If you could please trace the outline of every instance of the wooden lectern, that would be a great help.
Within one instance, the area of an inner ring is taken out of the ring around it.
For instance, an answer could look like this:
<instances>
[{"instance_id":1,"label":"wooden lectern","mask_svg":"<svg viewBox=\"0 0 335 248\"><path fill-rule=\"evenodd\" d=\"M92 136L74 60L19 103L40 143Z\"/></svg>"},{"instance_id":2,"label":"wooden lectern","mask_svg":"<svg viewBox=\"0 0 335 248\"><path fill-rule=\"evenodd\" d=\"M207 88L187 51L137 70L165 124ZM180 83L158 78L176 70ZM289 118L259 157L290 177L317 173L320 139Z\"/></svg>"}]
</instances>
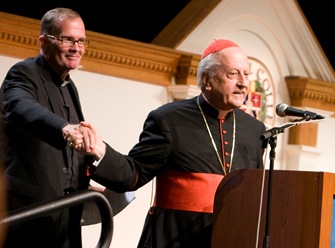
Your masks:
<instances>
[{"instance_id":1,"label":"wooden lectern","mask_svg":"<svg viewBox=\"0 0 335 248\"><path fill-rule=\"evenodd\" d=\"M272 176L272 190L269 225L269 248L330 248L332 221L332 212L335 189L335 174L323 172L290 171L274 170ZM212 248L263 248L265 234L268 191L268 180L269 170L265 171L265 179L263 197L261 201L263 170L259 169L242 169L230 173L222 180L217 190L214 203L214 218L212 240ZM260 203L262 205L260 223L259 221Z\"/></svg>"}]
</instances>

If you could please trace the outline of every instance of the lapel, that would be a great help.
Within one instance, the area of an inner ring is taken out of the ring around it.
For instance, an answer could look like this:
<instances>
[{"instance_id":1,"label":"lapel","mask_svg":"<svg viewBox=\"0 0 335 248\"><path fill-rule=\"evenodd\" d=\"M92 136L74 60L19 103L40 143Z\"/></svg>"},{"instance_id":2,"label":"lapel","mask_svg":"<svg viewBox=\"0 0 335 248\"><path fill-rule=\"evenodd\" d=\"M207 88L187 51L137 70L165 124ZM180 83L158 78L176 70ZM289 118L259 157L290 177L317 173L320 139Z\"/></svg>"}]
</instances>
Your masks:
<instances>
[{"instance_id":1,"label":"lapel","mask_svg":"<svg viewBox=\"0 0 335 248\"><path fill-rule=\"evenodd\" d=\"M79 95L76 88L74 83L73 83L72 79L70 79L70 83L68 85L69 92L72 97L74 106L77 112L79 119L79 120L83 121L84 119L79 99Z\"/></svg>"},{"instance_id":2,"label":"lapel","mask_svg":"<svg viewBox=\"0 0 335 248\"><path fill-rule=\"evenodd\" d=\"M44 86L45 91L44 91L47 96L48 101L52 111L60 116L63 116L63 104L59 97L59 93L58 92L59 90L53 81L50 71L48 69L49 67L45 63L41 55L40 55L35 58L35 62L43 68L40 72L39 74L42 84L43 88ZM70 81L68 85L70 94L71 94L73 101L75 107L78 114L78 116L80 120L84 120L84 118L81 110L81 106L79 100L79 96L76 88L72 80L70 78Z\"/></svg>"}]
</instances>

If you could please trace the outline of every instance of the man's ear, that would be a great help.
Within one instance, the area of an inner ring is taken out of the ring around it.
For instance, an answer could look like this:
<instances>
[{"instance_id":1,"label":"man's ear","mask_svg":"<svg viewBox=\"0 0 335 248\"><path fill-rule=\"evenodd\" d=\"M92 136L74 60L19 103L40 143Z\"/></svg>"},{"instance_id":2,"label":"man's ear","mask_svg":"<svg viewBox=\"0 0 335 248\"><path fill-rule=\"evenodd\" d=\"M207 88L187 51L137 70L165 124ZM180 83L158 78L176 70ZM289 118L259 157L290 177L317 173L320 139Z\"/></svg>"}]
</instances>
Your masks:
<instances>
[{"instance_id":1,"label":"man's ear","mask_svg":"<svg viewBox=\"0 0 335 248\"><path fill-rule=\"evenodd\" d=\"M207 75L203 74L201 77L201 80L203 85L207 85L208 83L212 83L210 82L211 80Z\"/></svg>"},{"instance_id":2,"label":"man's ear","mask_svg":"<svg viewBox=\"0 0 335 248\"><path fill-rule=\"evenodd\" d=\"M48 42L47 37L43 36L45 35L40 35L39 37L39 41L44 52L45 51L49 48L49 46Z\"/></svg>"}]
</instances>

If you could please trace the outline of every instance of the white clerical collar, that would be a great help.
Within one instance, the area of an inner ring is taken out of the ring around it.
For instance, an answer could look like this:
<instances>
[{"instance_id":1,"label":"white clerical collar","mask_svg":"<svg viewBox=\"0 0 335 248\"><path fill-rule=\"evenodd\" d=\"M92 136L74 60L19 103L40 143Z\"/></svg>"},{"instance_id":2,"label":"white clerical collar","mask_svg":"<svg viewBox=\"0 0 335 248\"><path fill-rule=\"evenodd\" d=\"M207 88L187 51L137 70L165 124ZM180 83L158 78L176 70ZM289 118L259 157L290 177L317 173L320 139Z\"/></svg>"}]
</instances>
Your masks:
<instances>
[{"instance_id":1,"label":"white clerical collar","mask_svg":"<svg viewBox=\"0 0 335 248\"><path fill-rule=\"evenodd\" d=\"M68 83L70 83L69 79L68 81L65 80L61 85L61 87L65 87Z\"/></svg>"}]
</instances>

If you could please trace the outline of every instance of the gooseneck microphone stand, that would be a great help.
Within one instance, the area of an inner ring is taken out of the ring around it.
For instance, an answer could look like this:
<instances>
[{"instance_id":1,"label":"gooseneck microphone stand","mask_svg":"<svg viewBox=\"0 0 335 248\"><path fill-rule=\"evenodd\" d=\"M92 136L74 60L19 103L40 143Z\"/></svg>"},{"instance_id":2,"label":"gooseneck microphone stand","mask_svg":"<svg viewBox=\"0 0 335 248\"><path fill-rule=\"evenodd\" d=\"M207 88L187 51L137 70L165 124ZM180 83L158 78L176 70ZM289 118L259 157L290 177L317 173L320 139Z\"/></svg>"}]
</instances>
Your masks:
<instances>
[{"instance_id":1,"label":"gooseneck microphone stand","mask_svg":"<svg viewBox=\"0 0 335 248\"><path fill-rule=\"evenodd\" d=\"M286 124L280 127L275 127L265 132L261 137L261 138L263 142L263 148L267 148L267 145L270 144L271 149L269 153L270 165L269 169L268 186L267 208L266 213L266 223L264 240L263 245L264 248L269 248L270 246L270 237L269 233L270 227L271 205L272 191L272 177L274 165L274 162L276 154L275 150L277 143L277 135L284 132L285 129L298 125L300 121L305 120L305 118L302 119L294 121L296 122Z\"/></svg>"}]
</instances>

